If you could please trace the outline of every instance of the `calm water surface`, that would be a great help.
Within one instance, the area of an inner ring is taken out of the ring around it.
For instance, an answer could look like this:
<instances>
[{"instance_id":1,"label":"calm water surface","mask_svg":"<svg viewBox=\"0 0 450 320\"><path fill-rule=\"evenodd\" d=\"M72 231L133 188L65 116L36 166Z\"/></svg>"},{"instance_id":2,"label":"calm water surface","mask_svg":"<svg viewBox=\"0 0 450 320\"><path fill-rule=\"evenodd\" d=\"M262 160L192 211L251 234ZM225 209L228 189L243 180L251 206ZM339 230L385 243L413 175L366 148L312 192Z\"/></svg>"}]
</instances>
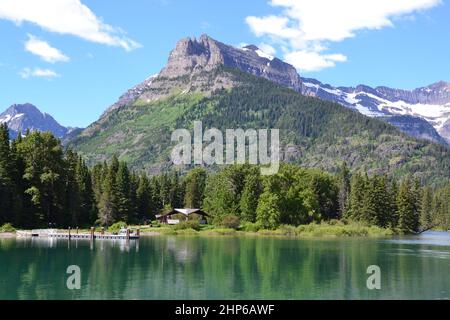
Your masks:
<instances>
[{"instance_id":1,"label":"calm water surface","mask_svg":"<svg viewBox=\"0 0 450 320\"><path fill-rule=\"evenodd\" d=\"M305 240L282 238L245 237L200 237L162 236L141 238L139 242L109 241L97 241L93 244L85 240L9 239L0 239L0 299L450 299L450 233L440 232L429 232L418 236L384 239L360 239ZM367 277L366 270L369 265L378 265L381 269L381 290L368 290L366 286ZM66 270L69 265L78 265L81 270L81 290L69 290L66 286L67 277Z\"/></svg>"}]
</instances>

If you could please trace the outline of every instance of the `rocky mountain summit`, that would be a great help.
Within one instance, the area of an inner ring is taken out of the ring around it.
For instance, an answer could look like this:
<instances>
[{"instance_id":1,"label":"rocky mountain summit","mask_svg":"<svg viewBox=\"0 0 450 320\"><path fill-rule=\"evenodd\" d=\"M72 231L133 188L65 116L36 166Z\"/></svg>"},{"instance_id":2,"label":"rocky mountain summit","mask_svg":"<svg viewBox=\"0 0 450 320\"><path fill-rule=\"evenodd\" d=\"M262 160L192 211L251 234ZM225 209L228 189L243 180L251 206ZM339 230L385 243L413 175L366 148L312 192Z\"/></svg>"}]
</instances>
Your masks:
<instances>
[{"instance_id":1,"label":"rocky mountain summit","mask_svg":"<svg viewBox=\"0 0 450 320\"><path fill-rule=\"evenodd\" d=\"M24 134L27 130L50 131L57 137L61 138L67 134L71 129L60 125L53 117L46 113L41 112L37 107L29 103L23 104L15 104L11 106L0 115L0 123L6 123L10 131L10 137L15 138L19 133Z\"/></svg>"},{"instance_id":2,"label":"rocky mountain summit","mask_svg":"<svg viewBox=\"0 0 450 320\"><path fill-rule=\"evenodd\" d=\"M167 66L161 71L160 76L170 78L180 77L202 71L210 71L218 66L223 65L233 68L258 76L262 77L298 91L302 88L301 80L295 68L291 65L286 63L263 52L256 46L252 45L241 48L237 48L217 41L206 35L202 35L199 39L184 38L177 43L175 48L170 54Z\"/></svg>"},{"instance_id":3,"label":"rocky mountain summit","mask_svg":"<svg viewBox=\"0 0 450 320\"><path fill-rule=\"evenodd\" d=\"M184 93L197 91L207 93L219 89L231 87L236 84L228 78L220 78L211 79L206 73L220 66L235 68L248 73L268 79L282 85L293 89L299 92L303 91L302 80L293 66L267 54L254 45L250 45L243 48L237 48L220 42L204 34L199 39L193 38L185 38L180 40L170 54L166 65L161 72L146 79L141 83L124 93L117 102L107 109L106 113L139 99L146 102L155 101L172 93L174 87L178 88Z\"/></svg>"}]
</instances>

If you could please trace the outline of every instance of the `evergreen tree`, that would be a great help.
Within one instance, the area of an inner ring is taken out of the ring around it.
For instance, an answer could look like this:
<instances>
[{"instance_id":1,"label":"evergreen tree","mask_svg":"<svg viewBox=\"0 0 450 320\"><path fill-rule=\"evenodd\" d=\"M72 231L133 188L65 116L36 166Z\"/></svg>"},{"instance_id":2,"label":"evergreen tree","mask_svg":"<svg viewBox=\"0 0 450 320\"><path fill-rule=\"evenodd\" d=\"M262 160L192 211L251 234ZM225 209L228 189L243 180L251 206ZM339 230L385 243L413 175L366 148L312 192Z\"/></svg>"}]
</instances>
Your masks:
<instances>
[{"instance_id":1,"label":"evergreen tree","mask_svg":"<svg viewBox=\"0 0 450 320\"><path fill-rule=\"evenodd\" d=\"M338 193L339 209L339 217L345 217L349 208L350 181L350 172L345 161L342 165L341 167L337 178L339 194Z\"/></svg>"},{"instance_id":2,"label":"evergreen tree","mask_svg":"<svg viewBox=\"0 0 450 320\"><path fill-rule=\"evenodd\" d=\"M388 227L392 228L396 228L398 224L398 209L397 205L398 187L396 180L392 180L388 185L388 203L390 214L388 217Z\"/></svg>"},{"instance_id":3,"label":"evergreen tree","mask_svg":"<svg viewBox=\"0 0 450 320\"><path fill-rule=\"evenodd\" d=\"M171 188L171 184L170 179L167 173L162 173L158 178L159 193L161 205L161 207L168 206L172 206Z\"/></svg>"},{"instance_id":4,"label":"evergreen tree","mask_svg":"<svg viewBox=\"0 0 450 320\"><path fill-rule=\"evenodd\" d=\"M9 132L6 124L0 124L0 225L6 222L12 222L13 218L11 215L13 207L13 198L14 180L12 176L13 172L12 162L10 149Z\"/></svg>"},{"instance_id":5,"label":"evergreen tree","mask_svg":"<svg viewBox=\"0 0 450 320\"><path fill-rule=\"evenodd\" d=\"M450 182L449 182L444 190L444 200L445 206L444 210L442 214L442 219L441 226L442 226L448 230L450 230Z\"/></svg>"},{"instance_id":6,"label":"evergreen tree","mask_svg":"<svg viewBox=\"0 0 450 320\"><path fill-rule=\"evenodd\" d=\"M118 168L118 163L113 161L111 167L106 167L107 171L106 175L102 182L101 193L98 205L99 214L98 221L102 226L108 226L112 224L117 221L119 217L118 212L117 203L118 203L117 199L116 176Z\"/></svg>"},{"instance_id":7,"label":"evergreen tree","mask_svg":"<svg viewBox=\"0 0 450 320\"><path fill-rule=\"evenodd\" d=\"M357 173L352 176L351 181L350 193L349 200L349 209L346 216L354 220L362 220L364 217L364 203L365 195L366 183L363 177L360 173Z\"/></svg>"},{"instance_id":8,"label":"evergreen tree","mask_svg":"<svg viewBox=\"0 0 450 320\"><path fill-rule=\"evenodd\" d=\"M137 211L138 221L142 222L147 219L154 220L155 218L154 211L154 207L152 205L152 196L150 182L147 177L147 176L143 174L139 178L136 201L137 201Z\"/></svg>"},{"instance_id":9,"label":"evergreen tree","mask_svg":"<svg viewBox=\"0 0 450 320\"><path fill-rule=\"evenodd\" d=\"M184 199L185 195L184 192L184 186L182 182L180 180L179 173L176 171L172 171L169 178L169 203L171 208L179 208L183 207Z\"/></svg>"},{"instance_id":10,"label":"evergreen tree","mask_svg":"<svg viewBox=\"0 0 450 320\"><path fill-rule=\"evenodd\" d=\"M161 193L160 180L159 178L155 176L151 178L150 182L151 198L152 210L154 213L158 213L163 207L163 201L161 197Z\"/></svg>"},{"instance_id":11,"label":"evergreen tree","mask_svg":"<svg viewBox=\"0 0 450 320\"><path fill-rule=\"evenodd\" d=\"M84 160L78 155L78 159L75 172L76 181L78 186L80 201L80 224L84 226L88 226L93 224L97 217L97 210L93 188L92 181L92 175Z\"/></svg>"},{"instance_id":12,"label":"evergreen tree","mask_svg":"<svg viewBox=\"0 0 450 320\"><path fill-rule=\"evenodd\" d=\"M115 207L117 211L117 219L121 221L130 222L131 213L131 185L130 174L127 166L125 162L120 162L116 173L114 189L115 189Z\"/></svg>"},{"instance_id":13,"label":"evergreen tree","mask_svg":"<svg viewBox=\"0 0 450 320\"><path fill-rule=\"evenodd\" d=\"M387 180L385 176L375 176L371 178L370 189L368 193L366 193L369 198L371 198L373 213L373 217L369 218L368 222L376 225L382 227L388 227L390 224L391 218L394 213L393 211L391 198L389 194L389 190Z\"/></svg>"},{"instance_id":14,"label":"evergreen tree","mask_svg":"<svg viewBox=\"0 0 450 320\"><path fill-rule=\"evenodd\" d=\"M207 175L205 170L202 168L194 168L188 172L185 178L185 185L184 206L188 208L202 208L203 204L204 193Z\"/></svg>"},{"instance_id":15,"label":"evergreen tree","mask_svg":"<svg viewBox=\"0 0 450 320\"><path fill-rule=\"evenodd\" d=\"M433 225L433 217L432 206L433 198L431 188L427 187L425 187L422 191L421 205L420 210L420 224L423 228L427 228Z\"/></svg>"},{"instance_id":16,"label":"evergreen tree","mask_svg":"<svg viewBox=\"0 0 450 320\"><path fill-rule=\"evenodd\" d=\"M398 228L404 232L414 232L418 230L419 222L419 218L417 210L417 200L413 190L412 182L408 178L401 182L397 198L398 218Z\"/></svg>"},{"instance_id":17,"label":"evergreen tree","mask_svg":"<svg viewBox=\"0 0 450 320\"><path fill-rule=\"evenodd\" d=\"M375 224L376 222L378 210L378 205L380 200L380 196L378 193L377 187L375 179L369 179L366 175L365 180L365 184L363 193L362 204L361 212L359 216L359 220L368 224Z\"/></svg>"},{"instance_id":18,"label":"evergreen tree","mask_svg":"<svg viewBox=\"0 0 450 320\"><path fill-rule=\"evenodd\" d=\"M92 169L91 174L91 181L95 203L98 204L100 200L102 193L102 189L103 183L106 177L109 170L108 167L107 163L103 162L103 163L95 165Z\"/></svg>"},{"instance_id":19,"label":"evergreen tree","mask_svg":"<svg viewBox=\"0 0 450 320\"><path fill-rule=\"evenodd\" d=\"M16 139L12 141L11 145L10 154L10 159L12 164L10 169L12 173L11 174L13 181L14 188L11 189L12 193L11 199L13 204L11 213L13 217L12 223L13 221L14 226L21 227L30 227L32 222L30 218L29 220L31 204L25 196L26 185L24 180L25 168L25 164L24 160L21 156L17 151L17 145L21 143L22 139L20 134Z\"/></svg>"},{"instance_id":20,"label":"evergreen tree","mask_svg":"<svg viewBox=\"0 0 450 320\"><path fill-rule=\"evenodd\" d=\"M77 155L70 150L67 149L65 159L66 157L66 184L65 191L66 195L65 212L66 213L64 218L65 224L74 227L81 226L82 222L80 216L82 211L81 206L81 197L79 187L76 176L77 165L78 163L78 159Z\"/></svg>"},{"instance_id":21,"label":"evergreen tree","mask_svg":"<svg viewBox=\"0 0 450 320\"><path fill-rule=\"evenodd\" d=\"M240 203L241 216L243 221L254 222L256 221L256 212L258 204L259 198L262 192L262 185L261 180L259 174L259 170L257 167L254 171L248 174L245 180L244 186L241 198Z\"/></svg>"},{"instance_id":22,"label":"evergreen tree","mask_svg":"<svg viewBox=\"0 0 450 320\"><path fill-rule=\"evenodd\" d=\"M137 192L139 181L139 177L135 172L131 172L130 179L130 192L129 190L130 196L130 212L129 221L133 223L136 223L140 221L138 212L137 203Z\"/></svg>"}]
</instances>

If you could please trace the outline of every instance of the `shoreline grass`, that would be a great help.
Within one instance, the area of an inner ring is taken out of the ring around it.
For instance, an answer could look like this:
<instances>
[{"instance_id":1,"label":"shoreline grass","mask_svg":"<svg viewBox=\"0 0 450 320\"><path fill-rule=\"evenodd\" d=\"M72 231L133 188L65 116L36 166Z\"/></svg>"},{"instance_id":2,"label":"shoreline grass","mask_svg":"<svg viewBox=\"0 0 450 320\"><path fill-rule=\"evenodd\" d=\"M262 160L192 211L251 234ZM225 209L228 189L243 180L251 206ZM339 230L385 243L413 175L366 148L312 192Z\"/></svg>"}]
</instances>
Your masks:
<instances>
[{"instance_id":1,"label":"shoreline grass","mask_svg":"<svg viewBox=\"0 0 450 320\"><path fill-rule=\"evenodd\" d=\"M308 238L343 237L387 237L396 235L396 232L387 228L382 228L375 226L368 226L358 223L342 224L344 223L334 224L326 223L316 224L312 224L296 226L288 225L283 225L273 230L262 229L258 230L233 229L229 228L210 226L202 226L199 231L189 228L178 230L174 227L170 226L152 227L141 227L141 235L144 236L149 232L153 235L157 234L164 235L184 235L207 236L270 236L285 237ZM137 228L137 226L131 226L131 228Z\"/></svg>"},{"instance_id":2,"label":"shoreline grass","mask_svg":"<svg viewBox=\"0 0 450 320\"><path fill-rule=\"evenodd\" d=\"M388 237L400 234L391 229L365 225L361 223L355 222L344 223L339 221L328 221L330 222L314 223L296 226L288 225L282 225L273 230L261 229L255 224L246 224L242 225L237 229L211 225L203 225L197 228L187 225L183 229L179 226L157 225L158 226L142 225L131 225L127 227L134 230L140 229L140 236L162 236L166 235L187 236L260 236L281 237L304 238L319 238L342 237ZM0 232L0 234L14 236L16 231L8 227L8 231ZM88 233L90 229L80 228L78 233ZM58 229L58 232L66 232L69 230ZM96 233L100 231L96 227ZM70 231L75 232L75 228ZM109 233L105 227L107 233Z\"/></svg>"}]
</instances>

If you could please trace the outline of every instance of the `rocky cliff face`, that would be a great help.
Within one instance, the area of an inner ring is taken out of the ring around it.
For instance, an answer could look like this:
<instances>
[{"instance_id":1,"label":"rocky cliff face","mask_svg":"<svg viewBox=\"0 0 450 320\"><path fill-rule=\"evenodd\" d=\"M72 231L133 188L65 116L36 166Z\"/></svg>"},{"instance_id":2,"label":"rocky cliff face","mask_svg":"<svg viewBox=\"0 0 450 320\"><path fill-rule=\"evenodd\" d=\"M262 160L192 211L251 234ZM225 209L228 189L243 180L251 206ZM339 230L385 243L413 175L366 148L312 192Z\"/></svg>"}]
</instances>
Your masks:
<instances>
[{"instance_id":1,"label":"rocky cliff face","mask_svg":"<svg viewBox=\"0 0 450 320\"><path fill-rule=\"evenodd\" d=\"M46 113L43 113L32 104L27 103L25 104L15 104L9 107L7 110L0 114L0 123L6 123L10 131L11 138L15 138L20 133L24 134L27 130L50 131L57 137L61 138L70 130L59 124L53 117Z\"/></svg>"},{"instance_id":2,"label":"rocky cliff face","mask_svg":"<svg viewBox=\"0 0 450 320\"><path fill-rule=\"evenodd\" d=\"M186 38L179 41L171 52L166 66L156 75L149 77L141 83L124 93L115 104L108 108L104 116L109 112L140 99L146 102L154 101L170 94L175 87L184 92L200 91L206 93L223 88L229 88L236 84L231 79L223 78L211 79L210 75L204 77L204 74L220 66L235 68L248 73L265 78L300 92L304 90L301 79L294 67L261 51L258 47L252 45L242 48L238 48L224 44L206 35L202 35L199 39L193 38Z\"/></svg>"},{"instance_id":3,"label":"rocky cliff face","mask_svg":"<svg viewBox=\"0 0 450 320\"><path fill-rule=\"evenodd\" d=\"M185 38L178 42L175 48L170 54L167 66L160 73L160 77L175 78L194 74L199 71L209 71L221 65L239 69L243 71L254 75L263 77L300 92L302 88L301 80L296 70L293 66L262 52L259 48L253 45L247 46L243 48L237 48L217 41L206 35L203 35L198 39Z\"/></svg>"},{"instance_id":4,"label":"rocky cliff face","mask_svg":"<svg viewBox=\"0 0 450 320\"><path fill-rule=\"evenodd\" d=\"M412 104L444 105L450 102L450 84L443 81L441 81L428 86L412 90L406 90L394 89L386 87L377 87L376 90L379 93L384 97L392 101L400 100Z\"/></svg>"}]
</instances>

